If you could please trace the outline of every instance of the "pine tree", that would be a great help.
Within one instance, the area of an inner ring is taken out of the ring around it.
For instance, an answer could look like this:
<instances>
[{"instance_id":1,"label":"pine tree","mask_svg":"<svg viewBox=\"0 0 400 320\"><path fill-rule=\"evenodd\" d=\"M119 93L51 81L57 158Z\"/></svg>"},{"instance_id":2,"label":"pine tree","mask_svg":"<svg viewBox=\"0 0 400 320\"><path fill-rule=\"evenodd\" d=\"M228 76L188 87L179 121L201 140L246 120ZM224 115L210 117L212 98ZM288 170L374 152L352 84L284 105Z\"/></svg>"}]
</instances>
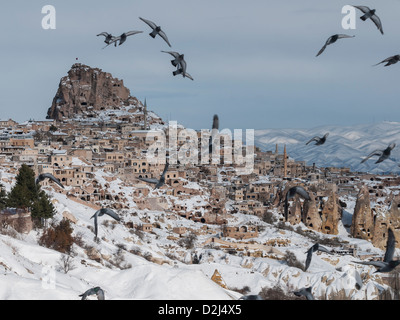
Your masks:
<instances>
[{"instance_id":1,"label":"pine tree","mask_svg":"<svg viewBox=\"0 0 400 320\"><path fill-rule=\"evenodd\" d=\"M7 205L7 194L5 190L3 185L1 183L0 185L0 210L4 209Z\"/></svg>"},{"instance_id":2,"label":"pine tree","mask_svg":"<svg viewBox=\"0 0 400 320\"><path fill-rule=\"evenodd\" d=\"M31 216L36 224L42 225L43 219L48 219L53 217L56 211L53 205L45 192L40 189L40 185L36 185L34 172L31 168L24 164L23 163L16 178L16 183L9 194L6 203L8 207L23 208L31 208Z\"/></svg>"},{"instance_id":3,"label":"pine tree","mask_svg":"<svg viewBox=\"0 0 400 320\"><path fill-rule=\"evenodd\" d=\"M7 205L9 207L23 207L27 208L31 207L38 197L40 186L36 186L35 181L35 175L32 169L28 165L23 164L20 168L18 174L16 178L16 183L8 196Z\"/></svg>"}]
</instances>

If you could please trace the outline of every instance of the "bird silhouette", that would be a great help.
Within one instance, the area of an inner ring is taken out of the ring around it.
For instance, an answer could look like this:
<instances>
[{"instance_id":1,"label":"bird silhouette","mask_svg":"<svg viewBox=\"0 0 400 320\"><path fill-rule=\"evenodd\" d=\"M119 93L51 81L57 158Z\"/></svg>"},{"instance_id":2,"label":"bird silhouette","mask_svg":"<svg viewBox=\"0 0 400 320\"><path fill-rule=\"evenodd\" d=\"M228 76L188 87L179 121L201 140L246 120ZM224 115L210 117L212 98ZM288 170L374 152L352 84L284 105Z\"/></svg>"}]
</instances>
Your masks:
<instances>
[{"instance_id":1,"label":"bird silhouette","mask_svg":"<svg viewBox=\"0 0 400 320\"><path fill-rule=\"evenodd\" d=\"M362 21L366 21L369 17L371 19L383 36L383 34L384 34L381 21L379 17L375 14L376 10L377 9L370 9L369 7L365 6L354 6L354 5L352 6L358 9L363 13L365 14L360 17L360 18Z\"/></svg>"},{"instance_id":2,"label":"bird silhouette","mask_svg":"<svg viewBox=\"0 0 400 320\"><path fill-rule=\"evenodd\" d=\"M146 178L137 178L140 180L148 183L155 184L155 188L153 189L158 189L162 187L165 183L165 178L166 172L167 172L169 167L169 163L167 162L165 165L164 169L160 177L160 179Z\"/></svg>"},{"instance_id":3,"label":"bird silhouette","mask_svg":"<svg viewBox=\"0 0 400 320\"><path fill-rule=\"evenodd\" d=\"M295 291L292 293L299 297L303 296L306 297L307 300L315 300L313 295L312 292L312 288L310 285L310 287L299 289L301 290Z\"/></svg>"},{"instance_id":4,"label":"bird silhouette","mask_svg":"<svg viewBox=\"0 0 400 320\"><path fill-rule=\"evenodd\" d=\"M396 55L389 57L378 63L372 66L376 66L383 63L387 63L383 66L387 67L385 66L391 66L389 65L395 64L400 61L400 55Z\"/></svg>"},{"instance_id":5,"label":"bird silhouette","mask_svg":"<svg viewBox=\"0 0 400 320\"><path fill-rule=\"evenodd\" d=\"M285 199L284 209L285 211L285 218L287 221L288 217L288 209L289 205L288 201L293 198L294 198L297 193L300 197L301 197L306 200L311 200L311 198L308 193L303 187L299 186L295 186L291 188L290 188L286 194Z\"/></svg>"},{"instance_id":6,"label":"bird silhouette","mask_svg":"<svg viewBox=\"0 0 400 320\"><path fill-rule=\"evenodd\" d=\"M351 38L356 36L352 36L344 34L336 34L331 36L327 39L327 40L324 45L320 50L316 56L317 57L323 53L328 45L335 43L338 39L347 38Z\"/></svg>"},{"instance_id":7,"label":"bird silhouette","mask_svg":"<svg viewBox=\"0 0 400 320\"><path fill-rule=\"evenodd\" d=\"M325 252L331 254L332 254L332 252L326 248L317 243L316 242L307 252L307 254L305 266L305 271L307 270L311 263L312 258L312 254L317 251Z\"/></svg>"},{"instance_id":8,"label":"bird silhouette","mask_svg":"<svg viewBox=\"0 0 400 320\"><path fill-rule=\"evenodd\" d=\"M396 145L395 143L391 143L386 149L382 150L376 150L372 152L365 158L360 162L363 163L373 156L377 156L379 157L375 164L379 163L389 158L391 152Z\"/></svg>"},{"instance_id":9,"label":"bird silhouette","mask_svg":"<svg viewBox=\"0 0 400 320\"><path fill-rule=\"evenodd\" d=\"M163 38L166 43L167 43L170 48L171 46L171 45L165 33L161 28L162 27L158 26L153 22L149 20L139 17L139 19L146 23L146 24L152 28L152 32L149 35L153 38L155 38L157 34L158 35L162 38Z\"/></svg>"},{"instance_id":10,"label":"bird silhouette","mask_svg":"<svg viewBox=\"0 0 400 320\"><path fill-rule=\"evenodd\" d=\"M181 75L185 78L186 77L192 80L194 80L192 76L188 73L186 72L187 66L186 60L182 59L178 66L177 70L173 72L174 77L175 76L179 74L183 74Z\"/></svg>"},{"instance_id":11,"label":"bird silhouette","mask_svg":"<svg viewBox=\"0 0 400 320\"><path fill-rule=\"evenodd\" d=\"M104 36L105 38L104 42L107 44L111 44L109 43L116 38L116 36L115 38L112 34L105 32L103 32L97 35L98 36Z\"/></svg>"},{"instance_id":12,"label":"bird silhouette","mask_svg":"<svg viewBox=\"0 0 400 320\"><path fill-rule=\"evenodd\" d=\"M309 140L306 144L307 145L312 142L314 141L316 142L315 145L321 145L325 143L327 138L329 135L329 133L327 133L322 137L320 137L316 136Z\"/></svg>"},{"instance_id":13,"label":"bird silhouette","mask_svg":"<svg viewBox=\"0 0 400 320\"><path fill-rule=\"evenodd\" d=\"M192 76L186 72L187 64L185 60L184 59L184 54L181 54L177 52L171 51L163 51L161 52L168 53L174 57L176 59L172 60L171 59L171 64L176 67L177 67L177 70L173 72L174 77L175 76L179 74L182 74L183 77L186 77L192 80L194 80Z\"/></svg>"},{"instance_id":14,"label":"bird silhouette","mask_svg":"<svg viewBox=\"0 0 400 320\"><path fill-rule=\"evenodd\" d=\"M86 300L88 296L92 295L96 295L98 300L105 300L105 295L104 290L99 287L95 287L90 289L88 289L85 293L78 295L83 298L80 300Z\"/></svg>"},{"instance_id":15,"label":"bird silhouette","mask_svg":"<svg viewBox=\"0 0 400 320\"><path fill-rule=\"evenodd\" d=\"M131 31L124 33L117 37L113 37L113 38L108 44L106 47L114 43L115 46L117 46L117 42L119 41L119 42L118 46L122 45L125 41L126 42L128 36L134 35L137 34L144 32L142 31Z\"/></svg>"},{"instance_id":16,"label":"bird silhouette","mask_svg":"<svg viewBox=\"0 0 400 320\"><path fill-rule=\"evenodd\" d=\"M384 256L383 261L371 261L365 262L357 261L353 261L354 263L366 265L372 265L376 267L378 269L373 273L380 272L384 273L386 272L390 272L396 268L400 263L400 260L393 260L395 250L396 240L393 231L389 227L388 231L388 235L385 255Z\"/></svg>"},{"instance_id":17,"label":"bird silhouette","mask_svg":"<svg viewBox=\"0 0 400 320\"><path fill-rule=\"evenodd\" d=\"M101 209L96 211L95 213L91 218L91 219L94 218L95 234L95 235L97 239L98 231L98 217L100 217L106 214L118 221L120 221L121 220L119 216L112 210L108 208L103 208Z\"/></svg>"},{"instance_id":18,"label":"bird silhouette","mask_svg":"<svg viewBox=\"0 0 400 320\"><path fill-rule=\"evenodd\" d=\"M174 58L174 60L171 60L171 64L175 67L177 67L184 58L184 54L181 54L177 52L173 51L160 51L166 53L167 53L173 56Z\"/></svg>"},{"instance_id":19,"label":"bird silhouette","mask_svg":"<svg viewBox=\"0 0 400 320\"><path fill-rule=\"evenodd\" d=\"M60 187L64 189L65 188L58 178L54 177L52 174L48 173L42 173L35 179L35 183L36 185L45 180L45 179L49 179L53 181L59 185Z\"/></svg>"}]
</instances>

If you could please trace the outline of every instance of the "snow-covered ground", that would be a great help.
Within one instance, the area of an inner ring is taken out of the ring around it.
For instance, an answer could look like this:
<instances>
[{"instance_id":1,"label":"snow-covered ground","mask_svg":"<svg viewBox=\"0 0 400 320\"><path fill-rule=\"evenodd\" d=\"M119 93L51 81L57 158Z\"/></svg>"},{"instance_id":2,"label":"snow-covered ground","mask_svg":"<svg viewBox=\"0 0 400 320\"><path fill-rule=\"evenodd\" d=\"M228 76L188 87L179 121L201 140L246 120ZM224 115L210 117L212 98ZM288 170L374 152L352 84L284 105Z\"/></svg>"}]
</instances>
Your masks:
<instances>
[{"instance_id":1,"label":"snow-covered ground","mask_svg":"<svg viewBox=\"0 0 400 320\"><path fill-rule=\"evenodd\" d=\"M83 246L74 245L72 261L73 269L66 274L61 266L61 253L38 245L38 240L41 231L32 231L28 234L14 237L0 234L0 300L11 299L78 300L80 294L97 285L106 291L106 299L123 300L127 299L166 300L234 300L243 296L235 289L250 288L249 294L258 294L263 287L271 288L278 285L288 292L309 286L313 286L313 293L316 298L327 298L341 291L353 299L376 299L379 291L384 288L379 274L373 274L375 267L358 265L352 262L357 259L349 255L331 255L324 253L314 253L311 264L307 272L288 265L282 258L249 256L239 253L231 254L219 249L216 245L204 244L211 236L218 236L221 232L221 226L209 225L207 231L198 235L193 249L186 249L170 237L179 237L171 231L173 227L185 227L189 230L200 230L203 225L177 216L168 220L165 212L138 210L134 202L130 200L129 209L117 210L122 222L117 222L107 215L99 217L99 241L94 240L93 219L94 210L50 189L45 189L53 200L57 213L54 219L60 221L65 210L70 213L78 220L73 226L73 234L82 237ZM264 222L254 216L235 214L228 225L257 225L263 227L258 238L252 239L255 243L264 244L273 239L286 240L286 246L275 247L284 254L289 250L304 264L306 252L314 243L311 239L294 231L280 229ZM357 245L360 250L383 255L382 250L375 248L367 241L351 238L343 224L338 236L318 235L322 238L336 238ZM128 227L126 223L140 224L144 221L157 224L152 233L138 233ZM128 200L133 188L120 185L121 181L117 180L110 183L109 190L115 193L122 193ZM355 199L345 199L347 204L345 225L350 222ZM210 280L216 269L220 273L227 289ZM89 247L101 258L97 261L90 259L86 252ZM2 177L10 179L10 183L4 183L8 191L12 187L12 176L3 172ZM105 173L97 172L96 179L102 184L107 182L104 178ZM191 204L205 204L206 200L195 196ZM150 254L155 260L166 262L161 264L148 261ZM190 263L195 254L200 260L198 264ZM356 288L358 274L362 280L361 288ZM235 243L234 239L224 239ZM301 223L300 228L307 230ZM151 192L165 192L160 190Z\"/></svg>"}]
</instances>

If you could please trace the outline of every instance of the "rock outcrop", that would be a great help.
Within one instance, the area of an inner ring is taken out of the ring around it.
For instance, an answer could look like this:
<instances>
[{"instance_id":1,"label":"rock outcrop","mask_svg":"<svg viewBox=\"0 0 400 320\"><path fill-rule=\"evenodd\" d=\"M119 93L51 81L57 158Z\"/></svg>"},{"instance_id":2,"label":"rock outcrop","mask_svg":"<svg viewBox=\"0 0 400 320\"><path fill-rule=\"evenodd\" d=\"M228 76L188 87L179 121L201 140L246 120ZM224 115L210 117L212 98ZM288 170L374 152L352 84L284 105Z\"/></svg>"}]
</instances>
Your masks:
<instances>
[{"instance_id":1,"label":"rock outcrop","mask_svg":"<svg viewBox=\"0 0 400 320\"><path fill-rule=\"evenodd\" d=\"M328 234L338 234L339 230L339 223L341 220L342 214L342 210L339 203L338 197L336 193L332 191L329 196L326 202L324 203L321 215L322 224L321 228L323 233Z\"/></svg>"},{"instance_id":2,"label":"rock outcrop","mask_svg":"<svg viewBox=\"0 0 400 320\"><path fill-rule=\"evenodd\" d=\"M303 223L309 228L314 230L318 232L321 232L322 224L322 222L318 207L319 203L315 200L315 196L313 194L310 201L306 201L304 204Z\"/></svg>"},{"instance_id":3,"label":"rock outcrop","mask_svg":"<svg viewBox=\"0 0 400 320\"><path fill-rule=\"evenodd\" d=\"M60 84L51 106L48 110L47 114L47 118L59 121L64 118L71 119L78 115L90 114L91 111L97 111L109 109L117 109L123 106L127 106L132 105L137 106L138 102L137 98L131 96L129 90L124 86L123 81L113 77L110 73L103 72L101 69L94 68L78 63L72 66L67 75L60 80Z\"/></svg>"},{"instance_id":4,"label":"rock outcrop","mask_svg":"<svg viewBox=\"0 0 400 320\"><path fill-rule=\"evenodd\" d=\"M374 236L374 216L370 206L370 200L368 187L365 184L360 190L358 194L354 211L353 215L351 228L350 231L352 236L356 238L360 238L366 240L371 240Z\"/></svg>"}]
</instances>

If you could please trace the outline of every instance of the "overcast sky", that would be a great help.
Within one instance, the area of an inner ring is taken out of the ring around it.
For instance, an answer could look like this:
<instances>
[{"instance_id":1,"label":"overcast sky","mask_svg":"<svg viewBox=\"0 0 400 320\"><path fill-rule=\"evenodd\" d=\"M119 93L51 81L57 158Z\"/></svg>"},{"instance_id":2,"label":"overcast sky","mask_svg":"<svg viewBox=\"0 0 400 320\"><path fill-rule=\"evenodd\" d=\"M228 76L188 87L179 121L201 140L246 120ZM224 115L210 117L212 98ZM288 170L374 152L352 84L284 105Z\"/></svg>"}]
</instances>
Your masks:
<instances>
[{"instance_id":1,"label":"overcast sky","mask_svg":"<svg viewBox=\"0 0 400 320\"><path fill-rule=\"evenodd\" d=\"M386 34L382 36L370 19L363 23L357 10L356 30L343 30L342 25L342 8L348 1L294 0L271 1L267 0L172 0L58 1L18 0L3 1L0 16L2 27L2 49L0 53L0 118L21 121L31 119L44 119L58 88L59 81L76 61L102 69L123 80L133 95L143 102L146 97L150 109L166 120L175 120L189 128L204 129L210 128L213 114L219 114L221 128L265 129L270 128L310 128L323 125L346 125L400 120L400 63L389 67L371 65L400 52L400 1L390 0L355 3L376 8ZM184 53L188 65L187 70L195 81L172 75L171 57L160 50L170 50ZM126 43L117 48L111 47L102 50L104 38L95 36L104 31L117 35L129 30L140 30L144 33L129 37ZM56 30L42 29L42 8L46 5L53 5L56 10ZM151 30L139 17L154 21L162 27L171 42L172 49L159 37L153 39L148 35ZM336 33L346 33L356 38L343 39L329 46L321 56L315 57L329 36Z\"/></svg>"}]
</instances>

